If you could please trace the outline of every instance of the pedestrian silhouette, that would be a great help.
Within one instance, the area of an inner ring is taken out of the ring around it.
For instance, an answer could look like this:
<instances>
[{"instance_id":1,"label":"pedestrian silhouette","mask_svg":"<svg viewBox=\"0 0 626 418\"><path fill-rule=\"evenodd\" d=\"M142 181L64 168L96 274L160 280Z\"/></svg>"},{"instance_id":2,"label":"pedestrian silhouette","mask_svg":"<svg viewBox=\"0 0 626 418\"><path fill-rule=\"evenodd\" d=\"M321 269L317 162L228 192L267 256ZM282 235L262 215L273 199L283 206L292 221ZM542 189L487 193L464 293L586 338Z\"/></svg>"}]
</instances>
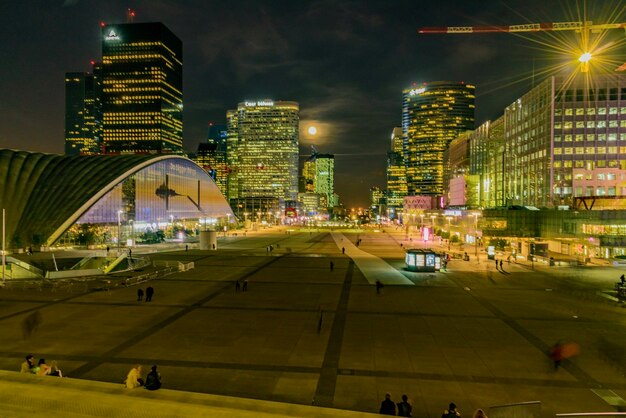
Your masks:
<instances>
[{"instance_id":1,"label":"pedestrian silhouette","mask_svg":"<svg viewBox=\"0 0 626 418\"><path fill-rule=\"evenodd\" d=\"M497 270L499 265L499 264L498 260L495 260L495 265Z\"/></svg>"},{"instance_id":2,"label":"pedestrian silhouette","mask_svg":"<svg viewBox=\"0 0 626 418\"><path fill-rule=\"evenodd\" d=\"M626 281L625 275L623 273L620 277L621 284L624 285Z\"/></svg>"},{"instance_id":3,"label":"pedestrian silhouette","mask_svg":"<svg viewBox=\"0 0 626 418\"><path fill-rule=\"evenodd\" d=\"M332 272L334 269L334 265L333 261L330 261L330 271Z\"/></svg>"},{"instance_id":4,"label":"pedestrian silhouette","mask_svg":"<svg viewBox=\"0 0 626 418\"><path fill-rule=\"evenodd\" d=\"M376 280L376 290L377 294L380 294L380 291L383 286L383 284L379 281L381 280Z\"/></svg>"},{"instance_id":5,"label":"pedestrian silhouette","mask_svg":"<svg viewBox=\"0 0 626 418\"><path fill-rule=\"evenodd\" d=\"M396 414L396 407L395 403L391 400L391 396L389 392L385 395L385 399L381 402L381 404L379 412L381 415L390 415L395 416Z\"/></svg>"},{"instance_id":6,"label":"pedestrian silhouette","mask_svg":"<svg viewBox=\"0 0 626 418\"><path fill-rule=\"evenodd\" d=\"M503 260L501 260L499 261L500 269L503 270Z\"/></svg>"},{"instance_id":7,"label":"pedestrian silhouette","mask_svg":"<svg viewBox=\"0 0 626 418\"><path fill-rule=\"evenodd\" d=\"M243 293L244 292L248 290L248 280L244 280L242 288Z\"/></svg>"},{"instance_id":8,"label":"pedestrian silhouette","mask_svg":"<svg viewBox=\"0 0 626 418\"><path fill-rule=\"evenodd\" d=\"M146 290L146 302L150 302L154 293L154 289L152 287L148 287Z\"/></svg>"},{"instance_id":9,"label":"pedestrian silhouette","mask_svg":"<svg viewBox=\"0 0 626 418\"><path fill-rule=\"evenodd\" d=\"M38 328L42 322L42 316L39 310L36 310L29 315L24 319L22 323L23 337L25 339L29 338Z\"/></svg>"},{"instance_id":10,"label":"pedestrian silhouette","mask_svg":"<svg viewBox=\"0 0 626 418\"><path fill-rule=\"evenodd\" d=\"M142 301L144 294L144 293L143 289L139 288L137 291L137 301Z\"/></svg>"},{"instance_id":11,"label":"pedestrian silhouette","mask_svg":"<svg viewBox=\"0 0 626 418\"><path fill-rule=\"evenodd\" d=\"M342 254L345 254L345 247L342 247Z\"/></svg>"},{"instance_id":12,"label":"pedestrian silhouette","mask_svg":"<svg viewBox=\"0 0 626 418\"><path fill-rule=\"evenodd\" d=\"M240 284L239 280L236 280L235 285L235 290L237 293L240 289Z\"/></svg>"}]
</instances>

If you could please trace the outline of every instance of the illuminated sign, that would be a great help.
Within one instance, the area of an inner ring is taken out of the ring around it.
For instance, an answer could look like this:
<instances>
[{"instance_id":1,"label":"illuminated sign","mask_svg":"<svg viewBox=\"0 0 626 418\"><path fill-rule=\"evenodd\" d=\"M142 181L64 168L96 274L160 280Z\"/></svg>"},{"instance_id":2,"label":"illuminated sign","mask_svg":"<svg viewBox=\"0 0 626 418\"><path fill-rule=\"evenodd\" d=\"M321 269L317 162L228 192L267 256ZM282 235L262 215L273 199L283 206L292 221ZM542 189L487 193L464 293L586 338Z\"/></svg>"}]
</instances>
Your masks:
<instances>
[{"instance_id":1,"label":"illuminated sign","mask_svg":"<svg viewBox=\"0 0 626 418\"><path fill-rule=\"evenodd\" d=\"M120 39L118 35L116 33L114 29L111 29L109 33L105 38L107 40L118 40Z\"/></svg>"},{"instance_id":2,"label":"illuminated sign","mask_svg":"<svg viewBox=\"0 0 626 418\"><path fill-rule=\"evenodd\" d=\"M274 102L270 100L261 100L259 101L246 101L244 102L245 106L249 107L262 106L274 106Z\"/></svg>"},{"instance_id":3,"label":"illuminated sign","mask_svg":"<svg viewBox=\"0 0 626 418\"><path fill-rule=\"evenodd\" d=\"M426 90L426 88L424 87L421 88L413 89L409 91L409 95L412 96L421 94L425 92Z\"/></svg>"},{"instance_id":4,"label":"illuminated sign","mask_svg":"<svg viewBox=\"0 0 626 418\"><path fill-rule=\"evenodd\" d=\"M444 216L462 216L462 211L460 210L445 210L444 212Z\"/></svg>"}]
</instances>

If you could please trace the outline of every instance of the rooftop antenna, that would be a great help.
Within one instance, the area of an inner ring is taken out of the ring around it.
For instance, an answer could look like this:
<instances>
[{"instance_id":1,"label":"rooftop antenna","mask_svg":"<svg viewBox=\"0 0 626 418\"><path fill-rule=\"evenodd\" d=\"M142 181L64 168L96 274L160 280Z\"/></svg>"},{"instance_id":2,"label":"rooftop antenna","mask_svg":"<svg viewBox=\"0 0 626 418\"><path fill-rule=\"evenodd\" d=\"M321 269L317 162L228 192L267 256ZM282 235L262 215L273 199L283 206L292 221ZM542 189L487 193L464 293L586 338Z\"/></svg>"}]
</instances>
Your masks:
<instances>
[{"instance_id":1,"label":"rooftop antenna","mask_svg":"<svg viewBox=\"0 0 626 418\"><path fill-rule=\"evenodd\" d=\"M127 23L133 23L136 15L135 11L129 8L127 10Z\"/></svg>"}]
</instances>

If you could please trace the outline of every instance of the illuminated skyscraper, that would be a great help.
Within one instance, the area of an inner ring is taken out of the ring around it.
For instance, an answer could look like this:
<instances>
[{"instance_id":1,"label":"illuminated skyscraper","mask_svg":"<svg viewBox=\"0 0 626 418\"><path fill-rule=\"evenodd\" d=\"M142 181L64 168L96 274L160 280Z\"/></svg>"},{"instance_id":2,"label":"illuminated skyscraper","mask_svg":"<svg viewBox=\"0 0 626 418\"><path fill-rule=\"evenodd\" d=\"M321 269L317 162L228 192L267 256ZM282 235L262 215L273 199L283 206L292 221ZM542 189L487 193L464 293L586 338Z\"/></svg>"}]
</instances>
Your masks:
<instances>
[{"instance_id":1,"label":"illuminated skyscraper","mask_svg":"<svg viewBox=\"0 0 626 418\"><path fill-rule=\"evenodd\" d=\"M97 154L99 150L100 107L99 106L100 100L97 87L99 81L94 73L76 72L66 73L65 80L65 151L66 155L86 155Z\"/></svg>"},{"instance_id":2,"label":"illuminated skyscraper","mask_svg":"<svg viewBox=\"0 0 626 418\"><path fill-rule=\"evenodd\" d=\"M229 199L243 198L272 197L285 201L296 201L298 189L298 152L299 106L297 102L274 102L269 100L239 102L237 110L227 111L227 143L229 167L232 171L229 181Z\"/></svg>"},{"instance_id":3,"label":"illuminated skyscraper","mask_svg":"<svg viewBox=\"0 0 626 418\"><path fill-rule=\"evenodd\" d=\"M182 77L182 42L166 27L161 23L132 23L108 25L102 26L103 117L103 145L106 153L177 153L182 151L183 114Z\"/></svg>"},{"instance_id":4,"label":"illuminated skyscraper","mask_svg":"<svg viewBox=\"0 0 626 418\"><path fill-rule=\"evenodd\" d=\"M207 142L199 144L194 161L204 169L213 179L218 186L221 192L226 196L227 192L228 176L229 172L226 159L226 140L227 134L226 125L218 125L210 124Z\"/></svg>"},{"instance_id":5,"label":"illuminated skyscraper","mask_svg":"<svg viewBox=\"0 0 626 418\"><path fill-rule=\"evenodd\" d=\"M397 127L393 129L391 137L391 149L387 155L387 204L390 211L390 216L396 218L396 211L403 207L403 198L407 195L406 169L404 164L403 141L402 127Z\"/></svg>"},{"instance_id":6,"label":"illuminated skyscraper","mask_svg":"<svg viewBox=\"0 0 626 418\"><path fill-rule=\"evenodd\" d=\"M409 195L423 195L440 196L444 194L444 181L443 174L444 164L443 155L450 142L462 132L474 128L474 97L475 87L471 84L448 82L438 82L424 83L403 90L403 106L402 125L404 144L404 154L408 191Z\"/></svg>"},{"instance_id":7,"label":"illuminated skyscraper","mask_svg":"<svg viewBox=\"0 0 626 418\"><path fill-rule=\"evenodd\" d=\"M303 174L305 181L305 191L309 193L321 194L321 205L325 209L336 204L334 196L334 154L320 154L315 152L304 162Z\"/></svg>"}]
</instances>

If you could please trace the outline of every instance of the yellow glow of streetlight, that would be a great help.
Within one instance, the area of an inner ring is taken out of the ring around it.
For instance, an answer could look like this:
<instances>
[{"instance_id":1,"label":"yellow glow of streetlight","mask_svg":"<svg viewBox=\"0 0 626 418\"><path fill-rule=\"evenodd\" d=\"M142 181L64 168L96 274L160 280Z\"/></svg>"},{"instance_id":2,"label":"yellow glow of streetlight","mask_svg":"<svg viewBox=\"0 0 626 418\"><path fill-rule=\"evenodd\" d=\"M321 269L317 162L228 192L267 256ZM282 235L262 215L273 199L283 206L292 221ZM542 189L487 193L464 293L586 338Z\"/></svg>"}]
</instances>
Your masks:
<instances>
[{"instance_id":1,"label":"yellow glow of streetlight","mask_svg":"<svg viewBox=\"0 0 626 418\"><path fill-rule=\"evenodd\" d=\"M313 136L317 134L317 128L314 126L310 126L307 131L309 135Z\"/></svg>"},{"instance_id":2,"label":"yellow glow of streetlight","mask_svg":"<svg viewBox=\"0 0 626 418\"><path fill-rule=\"evenodd\" d=\"M579 61L582 63L586 63L590 61L592 57L592 54L589 52L585 52L579 57L578 61Z\"/></svg>"}]
</instances>

